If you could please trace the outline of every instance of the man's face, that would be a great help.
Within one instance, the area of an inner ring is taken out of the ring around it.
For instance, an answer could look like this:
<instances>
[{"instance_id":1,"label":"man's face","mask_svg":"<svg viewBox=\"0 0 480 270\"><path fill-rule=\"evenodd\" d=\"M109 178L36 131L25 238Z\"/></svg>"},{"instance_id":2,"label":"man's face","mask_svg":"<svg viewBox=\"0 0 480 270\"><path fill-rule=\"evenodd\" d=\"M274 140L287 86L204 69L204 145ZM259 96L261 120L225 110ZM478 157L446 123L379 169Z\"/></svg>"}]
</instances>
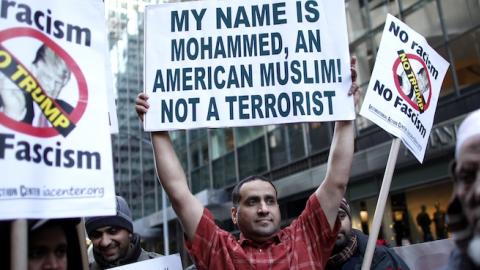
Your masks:
<instances>
[{"instance_id":1,"label":"man's face","mask_svg":"<svg viewBox=\"0 0 480 270\"><path fill-rule=\"evenodd\" d=\"M275 234L279 230L280 222L280 211L276 196L276 192L273 186L268 182L260 180L253 180L242 185L240 189L240 199L238 207L232 207L232 219L234 224L238 225L239 229L246 238L256 242L261 243L267 240Z\"/></svg>"},{"instance_id":2,"label":"man's face","mask_svg":"<svg viewBox=\"0 0 480 270\"><path fill-rule=\"evenodd\" d=\"M41 228L30 235L28 251L28 270L37 270L48 269L63 270L67 269L67 242L64 230L59 224L55 226L48 226L44 228Z\"/></svg>"},{"instance_id":3,"label":"man's face","mask_svg":"<svg viewBox=\"0 0 480 270\"><path fill-rule=\"evenodd\" d=\"M127 253L129 247L131 234L125 229L113 226L106 226L97 229L90 233L89 237L92 242L94 251L101 255L105 261L109 262L113 262L119 259L124 257Z\"/></svg>"},{"instance_id":4,"label":"man's face","mask_svg":"<svg viewBox=\"0 0 480 270\"><path fill-rule=\"evenodd\" d=\"M352 234L352 230L351 221L349 217L343 209L339 209L338 215L341 222L341 226L339 230L339 232L336 239L334 250L337 251L342 250L348 243L349 239L350 239Z\"/></svg>"},{"instance_id":5,"label":"man's face","mask_svg":"<svg viewBox=\"0 0 480 270\"><path fill-rule=\"evenodd\" d=\"M464 211L470 224L477 229L476 233L480 233L480 229L478 225L480 225L480 178L480 135L477 135L466 140L460 149L456 162L457 162L454 171L456 181L455 186L455 191L463 206Z\"/></svg>"},{"instance_id":6,"label":"man's face","mask_svg":"<svg viewBox=\"0 0 480 270\"><path fill-rule=\"evenodd\" d=\"M40 85L47 95L53 98L57 98L60 92L65 85L69 79L69 72L66 68L55 65L44 60L40 60L42 61L37 62L32 69L35 77Z\"/></svg>"}]
</instances>

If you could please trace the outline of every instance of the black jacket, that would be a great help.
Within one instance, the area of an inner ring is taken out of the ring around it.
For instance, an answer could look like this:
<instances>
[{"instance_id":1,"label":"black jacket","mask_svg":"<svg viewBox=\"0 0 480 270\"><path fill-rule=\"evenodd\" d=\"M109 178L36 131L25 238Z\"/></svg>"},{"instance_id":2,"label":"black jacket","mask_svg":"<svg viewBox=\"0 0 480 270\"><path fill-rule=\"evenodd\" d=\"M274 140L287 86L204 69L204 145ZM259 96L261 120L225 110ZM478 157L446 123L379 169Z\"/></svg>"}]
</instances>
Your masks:
<instances>
[{"instance_id":1,"label":"black jacket","mask_svg":"<svg viewBox=\"0 0 480 270\"><path fill-rule=\"evenodd\" d=\"M371 265L371 269L376 270L409 270L409 268L403 260L391 249L385 246L381 246L377 245L375 249ZM353 256L340 267L338 268L326 267L327 270L360 270L362 265L364 256L366 249L368 240L368 236L357 230L352 229L352 233L357 236L357 249Z\"/></svg>"}]
</instances>

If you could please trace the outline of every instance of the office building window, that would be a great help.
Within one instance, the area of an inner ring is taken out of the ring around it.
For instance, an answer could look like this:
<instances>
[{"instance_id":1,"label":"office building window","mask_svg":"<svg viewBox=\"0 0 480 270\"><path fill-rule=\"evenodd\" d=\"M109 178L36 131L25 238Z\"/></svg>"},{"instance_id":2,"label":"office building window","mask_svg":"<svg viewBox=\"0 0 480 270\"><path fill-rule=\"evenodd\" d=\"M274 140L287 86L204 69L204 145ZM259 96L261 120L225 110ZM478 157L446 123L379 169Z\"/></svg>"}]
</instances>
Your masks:
<instances>
[{"instance_id":1,"label":"office building window","mask_svg":"<svg viewBox=\"0 0 480 270\"><path fill-rule=\"evenodd\" d=\"M328 149L330 146L331 139L330 130L330 123L328 122L316 122L314 123L309 123L309 133L310 147L310 151L313 153L322 151Z\"/></svg>"},{"instance_id":2,"label":"office building window","mask_svg":"<svg viewBox=\"0 0 480 270\"><path fill-rule=\"evenodd\" d=\"M176 131L170 132L170 136L175 150L184 170L186 171L189 169L188 165L187 148L186 131L182 130L180 130Z\"/></svg>"},{"instance_id":3,"label":"office building window","mask_svg":"<svg viewBox=\"0 0 480 270\"><path fill-rule=\"evenodd\" d=\"M220 157L212 161L213 186L216 189L231 185L233 185L236 181L235 160L233 150L227 154Z\"/></svg>"},{"instance_id":4,"label":"office building window","mask_svg":"<svg viewBox=\"0 0 480 270\"><path fill-rule=\"evenodd\" d=\"M233 130L232 128L226 128L222 129L211 129L210 132L211 143L212 161L228 153L229 152L233 151L234 147L234 143Z\"/></svg>"},{"instance_id":5,"label":"office building window","mask_svg":"<svg viewBox=\"0 0 480 270\"><path fill-rule=\"evenodd\" d=\"M289 149L289 153L290 161L294 161L299 159L305 157L306 153L305 152L305 143L304 138L303 127L301 123L296 123L294 124L289 124L286 126L286 130L288 135L289 142L288 143Z\"/></svg>"},{"instance_id":6,"label":"office building window","mask_svg":"<svg viewBox=\"0 0 480 270\"><path fill-rule=\"evenodd\" d=\"M268 133L268 142L270 161L271 168L275 168L285 164L288 162L286 135L285 128L281 124L277 126L269 126L270 131Z\"/></svg>"},{"instance_id":7,"label":"office building window","mask_svg":"<svg viewBox=\"0 0 480 270\"><path fill-rule=\"evenodd\" d=\"M265 140L263 136L261 136L247 144L244 145L238 148L238 161L240 180L248 176L253 175L263 174L267 171L266 154L266 149Z\"/></svg>"},{"instance_id":8,"label":"office building window","mask_svg":"<svg viewBox=\"0 0 480 270\"><path fill-rule=\"evenodd\" d=\"M191 175L191 185L192 183L191 189L193 194L197 193L201 191L210 187L209 175L209 171L208 166L203 166L192 170Z\"/></svg>"},{"instance_id":9,"label":"office building window","mask_svg":"<svg viewBox=\"0 0 480 270\"><path fill-rule=\"evenodd\" d=\"M211 129L210 132L211 145L212 161L212 166L213 188L220 188L225 186L230 185L236 182L235 156L234 153L234 143L233 128L226 128L222 129Z\"/></svg>"}]
</instances>

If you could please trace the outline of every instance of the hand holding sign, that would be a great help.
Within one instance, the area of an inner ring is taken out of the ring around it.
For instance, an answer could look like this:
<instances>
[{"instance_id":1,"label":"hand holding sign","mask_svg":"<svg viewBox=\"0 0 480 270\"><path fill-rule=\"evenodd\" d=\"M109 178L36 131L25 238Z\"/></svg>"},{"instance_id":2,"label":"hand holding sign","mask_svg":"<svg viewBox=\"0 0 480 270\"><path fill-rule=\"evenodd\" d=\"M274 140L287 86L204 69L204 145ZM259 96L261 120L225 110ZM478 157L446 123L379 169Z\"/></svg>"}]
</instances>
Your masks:
<instances>
[{"instance_id":1,"label":"hand holding sign","mask_svg":"<svg viewBox=\"0 0 480 270\"><path fill-rule=\"evenodd\" d=\"M351 74L352 84L349 91L348 96L353 95L354 99L354 104L355 106L359 105L360 97L360 89L356 81L357 80L357 76L356 65L357 60L355 56L354 56L352 57L351 58L351 64L350 68Z\"/></svg>"},{"instance_id":2,"label":"hand holding sign","mask_svg":"<svg viewBox=\"0 0 480 270\"><path fill-rule=\"evenodd\" d=\"M140 92L137 96L136 100L136 104L135 108L138 116L143 123L144 119L144 114L147 113L149 106L149 105L147 101L148 99L148 95L142 92Z\"/></svg>"}]
</instances>

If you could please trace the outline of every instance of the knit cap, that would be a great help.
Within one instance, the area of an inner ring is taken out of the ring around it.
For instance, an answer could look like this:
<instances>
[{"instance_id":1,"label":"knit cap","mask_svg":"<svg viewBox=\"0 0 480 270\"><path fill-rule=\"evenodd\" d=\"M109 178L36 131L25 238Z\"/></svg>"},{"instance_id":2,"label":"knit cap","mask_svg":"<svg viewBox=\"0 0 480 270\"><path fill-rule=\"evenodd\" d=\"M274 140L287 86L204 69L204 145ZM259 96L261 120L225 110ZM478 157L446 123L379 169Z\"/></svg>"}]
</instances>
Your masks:
<instances>
[{"instance_id":1,"label":"knit cap","mask_svg":"<svg viewBox=\"0 0 480 270\"><path fill-rule=\"evenodd\" d=\"M351 210L349 205L346 199L344 198L342 198L340 205L340 209L344 210L345 212L349 217L351 220Z\"/></svg>"},{"instance_id":2,"label":"knit cap","mask_svg":"<svg viewBox=\"0 0 480 270\"><path fill-rule=\"evenodd\" d=\"M119 227L127 230L132 233L133 231L133 225L131 212L129 207L127 203L124 198L120 196L116 196L116 215L112 216L101 216L89 217L85 218L85 225L88 236L95 230L102 227L111 226Z\"/></svg>"}]
</instances>

